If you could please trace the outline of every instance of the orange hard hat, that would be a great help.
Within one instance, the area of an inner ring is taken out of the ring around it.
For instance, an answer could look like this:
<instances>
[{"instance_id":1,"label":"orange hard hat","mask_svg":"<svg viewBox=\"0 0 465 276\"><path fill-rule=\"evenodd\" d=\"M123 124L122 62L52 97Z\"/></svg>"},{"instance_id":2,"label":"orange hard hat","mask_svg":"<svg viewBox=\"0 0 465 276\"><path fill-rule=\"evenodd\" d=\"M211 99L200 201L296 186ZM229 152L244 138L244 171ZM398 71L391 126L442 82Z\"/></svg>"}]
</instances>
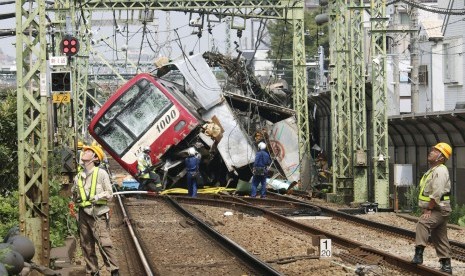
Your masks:
<instances>
[{"instance_id":1,"label":"orange hard hat","mask_svg":"<svg viewBox=\"0 0 465 276\"><path fill-rule=\"evenodd\" d=\"M452 149L450 145L446 143L442 142L440 142L433 147L438 150L448 159L449 159L452 153Z\"/></svg>"}]
</instances>

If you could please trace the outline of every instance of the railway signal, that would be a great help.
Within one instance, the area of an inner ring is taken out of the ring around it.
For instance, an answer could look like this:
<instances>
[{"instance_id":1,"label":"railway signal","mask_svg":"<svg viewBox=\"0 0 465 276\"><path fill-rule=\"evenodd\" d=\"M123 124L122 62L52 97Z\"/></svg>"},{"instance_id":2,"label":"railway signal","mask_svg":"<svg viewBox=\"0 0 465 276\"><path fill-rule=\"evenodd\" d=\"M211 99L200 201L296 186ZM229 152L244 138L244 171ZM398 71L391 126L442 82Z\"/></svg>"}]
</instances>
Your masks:
<instances>
[{"instance_id":1,"label":"railway signal","mask_svg":"<svg viewBox=\"0 0 465 276\"><path fill-rule=\"evenodd\" d=\"M79 49L79 40L72 36L65 36L62 40L60 44L60 48L62 53L68 56L72 56L78 53Z\"/></svg>"}]
</instances>

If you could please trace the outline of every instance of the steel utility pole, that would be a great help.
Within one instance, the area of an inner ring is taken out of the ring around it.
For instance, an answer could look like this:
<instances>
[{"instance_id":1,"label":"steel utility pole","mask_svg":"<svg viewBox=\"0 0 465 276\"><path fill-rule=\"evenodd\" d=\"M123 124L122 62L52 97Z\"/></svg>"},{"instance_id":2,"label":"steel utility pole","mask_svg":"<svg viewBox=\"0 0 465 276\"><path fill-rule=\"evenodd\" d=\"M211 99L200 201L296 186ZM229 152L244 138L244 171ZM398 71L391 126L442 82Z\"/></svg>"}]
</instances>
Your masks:
<instances>
[{"instance_id":1,"label":"steel utility pole","mask_svg":"<svg viewBox=\"0 0 465 276\"><path fill-rule=\"evenodd\" d=\"M45 1L31 2L23 0L17 0L16 5L16 53L17 75L17 109L18 131L18 157L19 225L21 234L30 238L35 245L36 253L33 260L37 263L48 265L50 256L49 223L49 198L48 159L49 140L48 133L48 97L46 53L46 30L47 22L45 14Z\"/></svg>"},{"instance_id":2,"label":"steel utility pole","mask_svg":"<svg viewBox=\"0 0 465 276\"><path fill-rule=\"evenodd\" d=\"M385 0L371 0L371 46L372 54L371 58L372 70L372 77L371 81L372 87L372 131L373 153L371 157L373 161L374 193L374 200L378 203L380 208L385 208L389 207L389 172L388 149L387 97L386 70L386 32L388 19L386 16L386 5Z\"/></svg>"},{"instance_id":3,"label":"steel utility pole","mask_svg":"<svg viewBox=\"0 0 465 276\"><path fill-rule=\"evenodd\" d=\"M331 89L331 108L332 112L331 117L332 139L333 185L333 193L337 193L337 196L343 196L345 201L350 201L353 196L353 192L352 137L352 121L349 78L350 62L349 49L350 45L349 36L349 24L350 18L347 6L346 0L331 0L329 4L330 44L330 62L329 66L331 77L330 81Z\"/></svg>"},{"instance_id":4,"label":"steel utility pole","mask_svg":"<svg viewBox=\"0 0 465 276\"><path fill-rule=\"evenodd\" d=\"M393 74L394 96L394 106L391 108L395 109L394 115L400 115L400 81L399 58L399 45L400 35L396 33L394 36L394 42L392 46L393 52ZM393 27L393 29L398 29L400 23L399 21L400 17L398 11L398 5L394 4Z\"/></svg>"},{"instance_id":5,"label":"steel utility pole","mask_svg":"<svg viewBox=\"0 0 465 276\"><path fill-rule=\"evenodd\" d=\"M331 121L332 129L333 186L333 196L342 196L346 202L360 203L368 200L367 154L366 114L365 93L365 64L364 55L363 10L365 9L363 1L351 0L348 6L347 0L334 0L329 2L330 18L330 39L331 101L332 117Z\"/></svg>"},{"instance_id":6,"label":"steel utility pole","mask_svg":"<svg viewBox=\"0 0 465 276\"><path fill-rule=\"evenodd\" d=\"M416 114L419 110L419 84L418 82L419 64L418 35L418 32L410 32L410 51L411 67L412 65L410 78L411 80L411 112ZM415 5L410 5L410 30L418 30L418 10ZM414 4L418 4L420 0L413 0Z\"/></svg>"},{"instance_id":7,"label":"steel utility pole","mask_svg":"<svg viewBox=\"0 0 465 276\"><path fill-rule=\"evenodd\" d=\"M353 203L362 203L368 201L368 169L367 154L368 150L367 139L367 130L365 88L365 72L364 41L363 24L364 0L355 1L351 0L350 7L350 36L351 34L350 45L351 48L350 55L351 64L349 72L351 76L351 94L353 150L353 156L352 160L353 170Z\"/></svg>"}]
</instances>

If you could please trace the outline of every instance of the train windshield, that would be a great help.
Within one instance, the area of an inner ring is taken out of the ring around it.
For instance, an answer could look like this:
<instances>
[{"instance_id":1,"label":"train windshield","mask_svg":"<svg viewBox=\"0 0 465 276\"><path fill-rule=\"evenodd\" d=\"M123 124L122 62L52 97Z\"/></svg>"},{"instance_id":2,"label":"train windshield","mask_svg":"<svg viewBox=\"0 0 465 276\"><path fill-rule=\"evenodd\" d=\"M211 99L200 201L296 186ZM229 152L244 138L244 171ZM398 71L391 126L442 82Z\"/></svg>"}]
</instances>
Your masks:
<instances>
[{"instance_id":1,"label":"train windshield","mask_svg":"<svg viewBox=\"0 0 465 276\"><path fill-rule=\"evenodd\" d=\"M94 132L120 157L152 126L173 104L153 83L146 79L141 79L133 85L128 88L112 105L103 115L97 123Z\"/></svg>"}]
</instances>

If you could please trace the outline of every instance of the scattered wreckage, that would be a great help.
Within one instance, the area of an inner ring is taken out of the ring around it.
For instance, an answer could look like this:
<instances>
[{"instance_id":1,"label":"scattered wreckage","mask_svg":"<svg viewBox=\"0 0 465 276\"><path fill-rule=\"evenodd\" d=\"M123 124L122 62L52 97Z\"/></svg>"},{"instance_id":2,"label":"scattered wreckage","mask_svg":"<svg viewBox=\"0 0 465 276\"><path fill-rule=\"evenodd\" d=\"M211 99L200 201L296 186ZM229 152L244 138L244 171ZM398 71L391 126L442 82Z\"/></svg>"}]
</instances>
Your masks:
<instances>
[{"instance_id":1,"label":"scattered wreckage","mask_svg":"<svg viewBox=\"0 0 465 276\"><path fill-rule=\"evenodd\" d=\"M187 149L193 146L201 156L200 170L206 185L236 187L239 181L249 182L256 151L256 146L261 140L265 142L273 160L270 170L273 174L273 179L281 179L280 188L284 183L300 183L301 171L298 148L298 134L294 111L275 102L286 97L282 83L275 85L276 89L264 89L242 60L229 58L217 53L208 52L179 59L158 68L155 77L145 74L135 77L117 91L102 107L89 126L90 133L120 165L137 178L137 156L144 146L151 146L154 170L161 176L164 188L181 187L185 186L185 177L184 159L187 155Z\"/></svg>"}]
</instances>

